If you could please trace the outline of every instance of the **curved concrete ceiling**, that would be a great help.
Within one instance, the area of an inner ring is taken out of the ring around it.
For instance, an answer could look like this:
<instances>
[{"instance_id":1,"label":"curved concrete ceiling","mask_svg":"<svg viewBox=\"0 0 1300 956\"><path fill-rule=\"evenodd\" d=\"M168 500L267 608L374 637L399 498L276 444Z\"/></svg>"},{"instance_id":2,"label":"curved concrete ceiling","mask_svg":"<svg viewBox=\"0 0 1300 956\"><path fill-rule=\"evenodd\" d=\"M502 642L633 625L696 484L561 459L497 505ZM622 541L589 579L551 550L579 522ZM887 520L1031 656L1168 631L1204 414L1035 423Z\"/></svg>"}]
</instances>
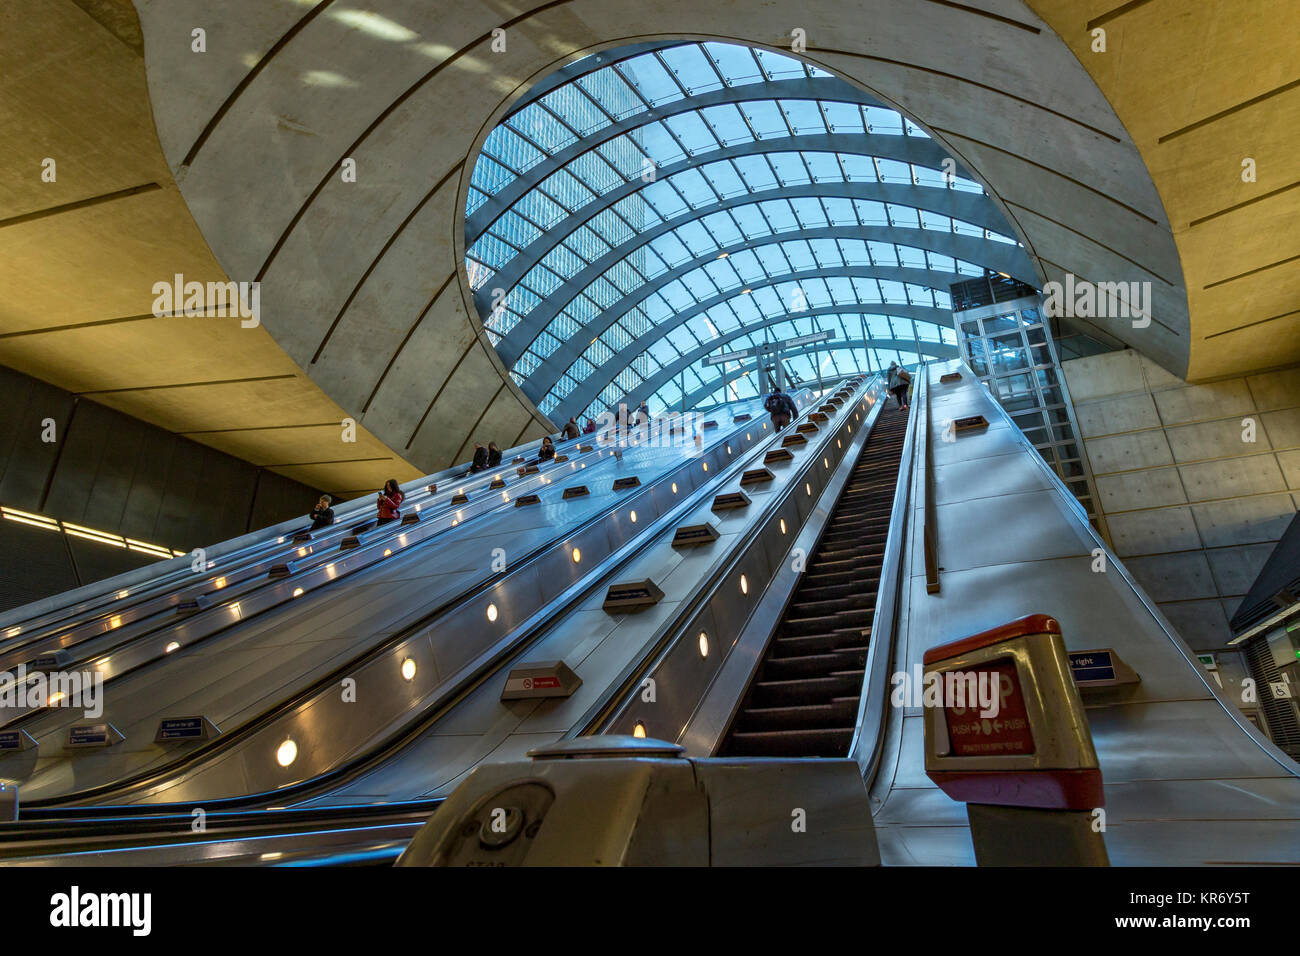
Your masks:
<instances>
[{"instance_id":1,"label":"curved concrete ceiling","mask_svg":"<svg viewBox=\"0 0 1300 956\"><path fill-rule=\"evenodd\" d=\"M298 404L265 398L242 405L273 425L323 426L345 409L397 454L428 470L460 457L473 437L512 441L543 433L547 423L508 377L481 329L464 272L463 209L470 163L484 135L533 82L589 51L673 34L788 49L793 28L807 32L806 57L912 116L995 193L1046 280L1070 273L1095 281L1151 281L1154 321L1145 330L1111 322L1102 328L1182 377L1207 378L1300 360L1296 215L1297 78L1294 0L1260 0L1258 21L1199 0L1033 0L1034 11L1019 0L828 0L739 8L673 0L559 0L494 9L476 0L373 0L362 9L343 0L137 0L154 119L167 167L146 162L153 135L131 108L142 95L119 60L136 54L115 0L5 4L5 52L31 50L45 83L5 78L6 114L30 125L33 103L47 103L61 129L40 131L87 168L78 190L10 195L0 242L32 223L53 225L7 274L25 304L6 301L6 332L41 327L43 312L58 312L61 326L136 318L150 311L138 289L175 272L262 281L263 322L290 361L256 332L168 326L103 362L91 340L52 334L43 357L1 338L0 360L71 388L67 366L101 386L115 374L141 399L126 410L181 432L219 414L211 401L164 405L139 383L182 384L191 376L161 377L158 340L218 381L254 378L235 394L309 374L333 412L302 415ZM7 169L39 164L40 142L5 137ZM1241 183L1239 153L1257 159L1259 182ZM1089 30L1107 28L1109 54L1091 54ZM141 211L100 230L95 219L116 208ZM171 170L207 246L179 204L167 171ZM206 53L191 51L193 30L205 30ZM339 175L346 159L357 162L355 183ZM90 43L75 13L103 34ZM232 418L240 442L261 440ZM493 30L504 30L505 51L493 52Z\"/></svg>"},{"instance_id":2,"label":"curved concrete ceiling","mask_svg":"<svg viewBox=\"0 0 1300 956\"><path fill-rule=\"evenodd\" d=\"M1248 4L1174 0L1031 0L1031 5L1060 34L1106 95L1139 151L1162 198L1181 259L1191 318L1190 359L1185 378L1197 381L1300 362L1300 164L1300 1L1256 0ZM1243 180L1243 162L1254 160L1255 180ZM1095 51L1097 29L1105 32L1105 52Z\"/></svg>"},{"instance_id":3,"label":"curved concrete ceiling","mask_svg":"<svg viewBox=\"0 0 1300 956\"><path fill-rule=\"evenodd\" d=\"M232 278L261 280L264 320L277 340L341 406L360 412L368 429L426 468L459 456L474 437L512 441L548 427L507 375L480 326L463 269L463 211L471 156L493 125L535 81L586 52L663 35L665 23L678 35L787 48L793 27L807 31L807 59L852 81L918 120L1000 199L1047 279L1064 270L1093 280L1154 282L1154 322L1146 329L1117 328L1114 333L1181 374L1187 366L1187 315L1178 258L1158 194L1121 122L1067 46L1022 3L877 0L847 6L839 0L800 3L795 23L783 5L737 9L680 0L552 0L503 13L480 3L386 0L358 9L341 0L309 4L138 0L154 109L163 149L205 237ZM207 30L208 53L192 54L188 37L197 25ZM493 53L493 29L504 29L505 51ZM356 182L345 182L340 165L355 160Z\"/></svg>"},{"instance_id":4,"label":"curved concrete ceiling","mask_svg":"<svg viewBox=\"0 0 1300 956\"><path fill-rule=\"evenodd\" d=\"M131 3L108 0L31 0L0 5L0 169L0 287L0 363L299 481L344 495L378 487L386 477L413 478L418 472L361 426L354 442L342 442L345 411L287 356L264 327L243 329L237 317L154 317L154 283L179 275L201 282L226 280L173 181L155 134L145 77L142 38ZM52 182L42 177L46 159L54 160Z\"/></svg>"}]
</instances>

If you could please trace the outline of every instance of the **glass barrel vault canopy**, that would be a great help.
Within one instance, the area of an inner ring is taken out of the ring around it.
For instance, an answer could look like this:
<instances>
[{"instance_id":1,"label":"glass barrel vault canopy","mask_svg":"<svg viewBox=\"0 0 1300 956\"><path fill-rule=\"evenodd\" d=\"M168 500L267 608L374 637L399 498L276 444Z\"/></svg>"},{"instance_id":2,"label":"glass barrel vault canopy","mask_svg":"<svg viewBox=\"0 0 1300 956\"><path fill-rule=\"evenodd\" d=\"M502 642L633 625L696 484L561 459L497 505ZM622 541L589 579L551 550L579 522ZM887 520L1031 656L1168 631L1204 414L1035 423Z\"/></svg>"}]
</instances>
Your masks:
<instances>
[{"instance_id":1,"label":"glass barrel vault canopy","mask_svg":"<svg viewBox=\"0 0 1300 956\"><path fill-rule=\"evenodd\" d=\"M841 79L788 55L721 42L664 42L625 47L580 59L542 82L488 135L473 168L466 209L467 273L486 332L515 382L553 422L647 399L652 411L705 406L757 394L752 365L703 366L708 355L827 329L834 338L783 356L788 380L807 381L929 356L956 356L948 286L992 270L1035 283L1028 257L990 197L916 125Z\"/></svg>"}]
</instances>

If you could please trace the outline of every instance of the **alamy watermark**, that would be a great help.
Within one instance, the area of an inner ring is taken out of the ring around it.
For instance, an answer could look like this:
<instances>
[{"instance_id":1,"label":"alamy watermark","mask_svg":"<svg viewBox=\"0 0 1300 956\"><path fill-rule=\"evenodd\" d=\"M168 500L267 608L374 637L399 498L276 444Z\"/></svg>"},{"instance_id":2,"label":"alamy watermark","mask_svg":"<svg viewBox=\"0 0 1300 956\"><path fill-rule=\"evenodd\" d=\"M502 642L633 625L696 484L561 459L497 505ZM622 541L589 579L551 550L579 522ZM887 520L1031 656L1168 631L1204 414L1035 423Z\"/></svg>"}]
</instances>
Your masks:
<instances>
[{"instance_id":1,"label":"alamy watermark","mask_svg":"<svg viewBox=\"0 0 1300 956\"><path fill-rule=\"evenodd\" d=\"M985 670L971 671L923 672L922 666L917 664L910 673L905 671L896 672L891 678L891 703L896 707L941 707L959 712L978 707L980 719L995 719L1001 711L1003 703L1014 690L1009 677Z\"/></svg>"},{"instance_id":2,"label":"alamy watermark","mask_svg":"<svg viewBox=\"0 0 1300 956\"><path fill-rule=\"evenodd\" d=\"M595 418L596 434L603 443L624 446L634 445L656 447L666 447L674 445L680 437L698 435L703 418L694 412L669 412L653 417L645 409L628 409L627 404L620 404L617 409L604 412Z\"/></svg>"},{"instance_id":3,"label":"alamy watermark","mask_svg":"<svg viewBox=\"0 0 1300 956\"><path fill-rule=\"evenodd\" d=\"M1134 328L1145 328L1151 324L1152 291L1150 282L1144 281L1095 283L1078 278L1071 273L1067 273L1064 282L1050 281L1043 286L1044 310L1049 317L1056 318L1068 317L1130 319Z\"/></svg>"},{"instance_id":4,"label":"alamy watermark","mask_svg":"<svg viewBox=\"0 0 1300 956\"><path fill-rule=\"evenodd\" d=\"M29 671L24 663L16 672L0 671L0 710L18 709L33 710L48 706L83 708L86 719L95 719L103 715L103 674L98 671Z\"/></svg>"},{"instance_id":5,"label":"alamy watermark","mask_svg":"<svg viewBox=\"0 0 1300 956\"><path fill-rule=\"evenodd\" d=\"M174 275L171 282L160 281L151 286L154 298L152 315L159 318L179 316L194 317L239 317L242 328L256 328L260 323L260 282L212 282L186 281L180 273Z\"/></svg>"}]
</instances>

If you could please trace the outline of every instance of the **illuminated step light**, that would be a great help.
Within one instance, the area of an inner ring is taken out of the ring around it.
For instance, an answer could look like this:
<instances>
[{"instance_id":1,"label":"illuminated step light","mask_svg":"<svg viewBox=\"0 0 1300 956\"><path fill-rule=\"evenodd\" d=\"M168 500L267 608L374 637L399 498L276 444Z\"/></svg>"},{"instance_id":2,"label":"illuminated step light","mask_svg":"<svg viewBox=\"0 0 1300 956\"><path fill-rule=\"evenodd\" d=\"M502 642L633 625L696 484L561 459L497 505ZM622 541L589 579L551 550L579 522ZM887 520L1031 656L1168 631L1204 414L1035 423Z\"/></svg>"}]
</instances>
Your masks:
<instances>
[{"instance_id":1,"label":"illuminated step light","mask_svg":"<svg viewBox=\"0 0 1300 956\"><path fill-rule=\"evenodd\" d=\"M276 753L276 759L278 764L282 767L288 768L295 761L298 754L298 748L292 738L288 738L278 746Z\"/></svg>"}]
</instances>

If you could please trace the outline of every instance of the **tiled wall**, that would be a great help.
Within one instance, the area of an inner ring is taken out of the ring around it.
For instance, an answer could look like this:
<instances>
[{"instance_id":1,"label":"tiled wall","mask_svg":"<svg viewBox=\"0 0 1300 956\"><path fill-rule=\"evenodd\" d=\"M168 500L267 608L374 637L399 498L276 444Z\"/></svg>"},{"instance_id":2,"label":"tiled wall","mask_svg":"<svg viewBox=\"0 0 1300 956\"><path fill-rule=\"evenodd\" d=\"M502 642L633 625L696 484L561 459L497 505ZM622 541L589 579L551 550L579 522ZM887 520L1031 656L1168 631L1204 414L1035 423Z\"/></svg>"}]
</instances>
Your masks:
<instances>
[{"instance_id":1,"label":"tiled wall","mask_svg":"<svg viewBox=\"0 0 1300 956\"><path fill-rule=\"evenodd\" d=\"M1300 504L1300 367L1224 380L1205 385L1188 385L1136 352L1127 350L1067 361L1063 365L1114 549L1194 650L1221 648L1230 636L1227 623ZM1254 421L1254 443L1244 440L1249 421Z\"/></svg>"}]
</instances>

